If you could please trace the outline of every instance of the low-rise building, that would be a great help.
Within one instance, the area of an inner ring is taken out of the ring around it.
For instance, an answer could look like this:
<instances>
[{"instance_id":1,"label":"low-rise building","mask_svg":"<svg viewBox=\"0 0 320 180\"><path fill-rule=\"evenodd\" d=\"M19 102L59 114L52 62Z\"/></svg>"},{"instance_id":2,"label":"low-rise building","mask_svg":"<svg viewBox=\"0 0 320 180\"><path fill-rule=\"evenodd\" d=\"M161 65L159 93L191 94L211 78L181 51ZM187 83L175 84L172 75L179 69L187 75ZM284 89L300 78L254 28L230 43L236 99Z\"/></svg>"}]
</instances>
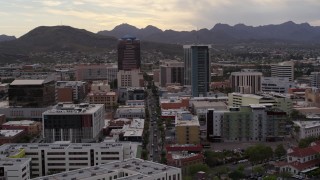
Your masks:
<instances>
[{"instance_id":1,"label":"low-rise building","mask_svg":"<svg viewBox=\"0 0 320 180\"><path fill-rule=\"evenodd\" d=\"M160 101L160 105L162 109L188 109L189 107L189 99L191 98L185 97L171 97L167 99L165 98L161 98Z\"/></svg>"},{"instance_id":2,"label":"low-rise building","mask_svg":"<svg viewBox=\"0 0 320 180\"><path fill-rule=\"evenodd\" d=\"M118 97L116 93L117 92L90 92L87 96L90 104L104 104L106 109L108 109L116 107L118 105L117 101Z\"/></svg>"},{"instance_id":3,"label":"low-rise building","mask_svg":"<svg viewBox=\"0 0 320 180\"><path fill-rule=\"evenodd\" d=\"M104 164L98 165L92 167L88 167L77 170L46 176L33 179L34 180L42 180L68 179L96 180L103 180L101 179L110 180L118 179L125 180L132 180L136 179L147 180L161 180L165 179L170 180L181 180L182 178L181 169L174 167L161 164L158 163L135 158L131 158L123 161L117 161Z\"/></svg>"},{"instance_id":4,"label":"low-rise building","mask_svg":"<svg viewBox=\"0 0 320 180\"><path fill-rule=\"evenodd\" d=\"M181 112L177 113L175 120L175 121L176 143L181 144L200 144L200 126L199 121L197 116L194 116L190 113L186 111L185 112Z\"/></svg>"},{"instance_id":5,"label":"low-rise building","mask_svg":"<svg viewBox=\"0 0 320 180\"><path fill-rule=\"evenodd\" d=\"M21 129L25 130L25 132L29 135L38 135L41 131L42 127L40 122L33 121L29 120L23 120L19 121L10 121L3 124L2 124L1 128L7 130L11 129L12 130Z\"/></svg>"},{"instance_id":6,"label":"low-rise building","mask_svg":"<svg viewBox=\"0 0 320 180\"><path fill-rule=\"evenodd\" d=\"M55 173L74 170L90 166L94 166L106 163L117 161L122 161L129 158L136 157L137 149L137 144L129 143L69 143L60 142L57 144L49 144L45 143L37 144L5 144L0 146L0 150L2 158L31 158L31 176L34 177L42 176Z\"/></svg>"},{"instance_id":7,"label":"low-rise building","mask_svg":"<svg viewBox=\"0 0 320 180\"><path fill-rule=\"evenodd\" d=\"M229 106L234 106L238 107L243 106L247 106L251 104L273 104L274 108L276 108L287 113L287 114L291 114L293 106L293 103L290 97L290 95L277 93L266 93L257 95L253 94L247 94L233 93L229 93L228 96L229 96L229 100L228 102Z\"/></svg>"},{"instance_id":8,"label":"low-rise building","mask_svg":"<svg viewBox=\"0 0 320 180\"><path fill-rule=\"evenodd\" d=\"M298 139L302 139L310 137L319 137L320 135L320 121L294 121L295 128L294 132L296 136Z\"/></svg>"},{"instance_id":9,"label":"low-rise building","mask_svg":"<svg viewBox=\"0 0 320 180\"><path fill-rule=\"evenodd\" d=\"M115 118L128 118L130 119L135 118L139 118L144 119L145 117L145 107L143 106L120 106L116 111Z\"/></svg>"},{"instance_id":10,"label":"low-rise building","mask_svg":"<svg viewBox=\"0 0 320 180\"><path fill-rule=\"evenodd\" d=\"M0 159L0 179L7 180L27 180L31 178L30 173L30 163L31 159L29 158L18 158L20 159L12 158L2 158L4 159Z\"/></svg>"},{"instance_id":11,"label":"low-rise building","mask_svg":"<svg viewBox=\"0 0 320 180\"><path fill-rule=\"evenodd\" d=\"M297 147L288 149L287 152L287 157L286 161L275 163L275 167L281 172L288 172L294 175L299 175L299 178L304 179L306 179L306 173L319 168L318 166L320 162L319 156L318 155L320 152L320 146L319 142L312 142L310 146L305 148L301 148Z\"/></svg>"},{"instance_id":12,"label":"low-rise building","mask_svg":"<svg viewBox=\"0 0 320 180\"><path fill-rule=\"evenodd\" d=\"M18 129L16 130L0 130L0 145L7 143L15 143L19 141L22 137L26 135L26 134L25 130Z\"/></svg>"},{"instance_id":13,"label":"low-rise building","mask_svg":"<svg viewBox=\"0 0 320 180\"><path fill-rule=\"evenodd\" d=\"M45 140L45 142L51 143L57 141L70 141L74 143L87 142L96 142L101 137L103 126L104 128L105 109L103 104L90 104L86 103L76 104L65 104L61 103L53 107L54 108L43 113L42 123L43 125L43 137Z\"/></svg>"},{"instance_id":14,"label":"low-rise building","mask_svg":"<svg viewBox=\"0 0 320 180\"><path fill-rule=\"evenodd\" d=\"M296 85L291 81L290 81L288 77L262 77L262 84L261 89L262 87L262 92L271 92L284 93L288 93L289 88L292 88Z\"/></svg>"}]
</instances>

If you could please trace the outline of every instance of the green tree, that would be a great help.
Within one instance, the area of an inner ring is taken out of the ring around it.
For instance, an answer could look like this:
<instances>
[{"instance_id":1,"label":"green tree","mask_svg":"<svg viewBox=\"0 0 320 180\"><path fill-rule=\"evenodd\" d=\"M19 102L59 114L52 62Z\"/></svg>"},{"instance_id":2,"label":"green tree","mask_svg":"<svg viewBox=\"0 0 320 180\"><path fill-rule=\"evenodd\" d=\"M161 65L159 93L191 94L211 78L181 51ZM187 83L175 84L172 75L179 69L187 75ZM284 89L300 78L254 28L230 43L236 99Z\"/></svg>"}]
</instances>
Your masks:
<instances>
[{"instance_id":1,"label":"green tree","mask_svg":"<svg viewBox=\"0 0 320 180\"><path fill-rule=\"evenodd\" d=\"M265 170L262 166L256 166L254 167L253 168L253 172L259 174L263 174Z\"/></svg>"},{"instance_id":2,"label":"green tree","mask_svg":"<svg viewBox=\"0 0 320 180\"><path fill-rule=\"evenodd\" d=\"M273 155L273 151L271 147L260 144L258 145L252 146L246 149L245 153L251 163L260 163L271 158Z\"/></svg>"},{"instance_id":3,"label":"green tree","mask_svg":"<svg viewBox=\"0 0 320 180\"><path fill-rule=\"evenodd\" d=\"M301 139L298 144L299 147L302 148L308 147L311 143L317 140L319 138L313 137L309 137L307 138Z\"/></svg>"},{"instance_id":4,"label":"green tree","mask_svg":"<svg viewBox=\"0 0 320 180\"><path fill-rule=\"evenodd\" d=\"M262 179L264 180L277 180L277 177L273 175L269 176L267 176Z\"/></svg>"},{"instance_id":5,"label":"green tree","mask_svg":"<svg viewBox=\"0 0 320 180\"><path fill-rule=\"evenodd\" d=\"M236 170L234 171L230 173L229 172L229 176L228 174L229 178L233 179L231 180L236 180L245 178L245 174L242 172L238 170Z\"/></svg>"},{"instance_id":6,"label":"green tree","mask_svg":"<svg viewBox=\"0 0 320 180\"><path fill-rule=\"evenodd\" d=\"M286 151L284 147L283 148L283 144L281 144L277 145L277 146L274 153L275 153L275 156L279 158L285 155L286 155Z\"/></svg>"},{"instance_id":7,"label":"green tree","mask_svg":"<svg viewBox=\"0 0 320 180\"><path fill-rule=\"evenodd\" d=\"M207 172L209 171L209 167L205 164L196 164L189 166L189 174L193 177L196 173L200 171Z\"/></svg>"}]
</instances>

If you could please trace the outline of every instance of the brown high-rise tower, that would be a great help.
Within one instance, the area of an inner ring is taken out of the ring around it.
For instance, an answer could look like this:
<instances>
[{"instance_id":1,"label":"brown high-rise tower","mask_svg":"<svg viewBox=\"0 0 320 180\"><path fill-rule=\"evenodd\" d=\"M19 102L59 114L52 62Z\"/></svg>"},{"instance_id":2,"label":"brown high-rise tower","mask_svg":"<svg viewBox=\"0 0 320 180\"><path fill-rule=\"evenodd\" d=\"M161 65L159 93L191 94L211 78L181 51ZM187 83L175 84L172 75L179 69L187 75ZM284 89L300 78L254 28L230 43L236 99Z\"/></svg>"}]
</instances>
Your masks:
<instances>
[{"instance_id":1,"label":"brown high-rise tower","mask_svg":"<svg viewBox=\"0 0 320 180\"><path fill-rule=\"evenodd\" d=\"M118 47L118 71L123 70L129 71L130 70L136 69L140 69L141 64L140 51L140 40L135 37L129 36L127 35L125 36L119 40Z\"/></svg>"}]
</instances>

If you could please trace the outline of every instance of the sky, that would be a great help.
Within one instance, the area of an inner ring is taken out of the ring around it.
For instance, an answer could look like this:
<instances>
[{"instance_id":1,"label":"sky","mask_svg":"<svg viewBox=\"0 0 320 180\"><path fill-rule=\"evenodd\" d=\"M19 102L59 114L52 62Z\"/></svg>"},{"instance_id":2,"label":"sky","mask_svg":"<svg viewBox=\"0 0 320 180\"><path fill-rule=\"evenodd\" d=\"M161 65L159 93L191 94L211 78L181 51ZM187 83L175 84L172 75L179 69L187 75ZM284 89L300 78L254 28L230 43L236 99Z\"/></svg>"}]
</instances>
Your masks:
<instances>
[{"instance_id":1,"label":"sky","mask_svg":"<svg viewBox=\"0 0 320 180\"><path fill-rule=\"evenodd\" d=\"M128 23L142 29L148 25L153 25L163 30L169 29L178 30L193 30L205 28L211 29L217 23L223 23L233 25L240 23L253 26L272 24L279 24L290 20L299 23L307 22L314 26L320 26L320 0L0 0L0 34L14 35L18 37L39 26L69 25L76 28L85 29L92 32L97 32L101 30L111 30L116 26L123 23Z\"/></svg>"}]
</instances>

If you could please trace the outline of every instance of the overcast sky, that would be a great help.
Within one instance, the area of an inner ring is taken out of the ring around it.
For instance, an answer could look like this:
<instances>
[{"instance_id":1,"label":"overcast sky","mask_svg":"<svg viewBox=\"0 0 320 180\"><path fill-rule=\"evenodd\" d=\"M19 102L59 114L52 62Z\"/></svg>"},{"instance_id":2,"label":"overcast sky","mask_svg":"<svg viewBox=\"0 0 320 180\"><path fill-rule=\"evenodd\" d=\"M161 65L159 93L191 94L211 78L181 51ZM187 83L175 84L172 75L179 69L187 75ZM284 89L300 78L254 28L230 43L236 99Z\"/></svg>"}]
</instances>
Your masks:
<instances>
[{"instance_id":1,"label":"overcast sky","mask_svg":"<svg viewBox=\"0 0 320 180\"><path fill-rule=\"evenodd\" d=\"M279 24L291 20L297 23L302 23L307 22L315 26L320 26L320 0L0 0L0 34L14 35L18 37L39 26L69 25L78 28L86 29L90 31L95 32L102 30L110 30L122 23L127 23L142 28L148 25L154 25L161 29L186 30L194 30L204 28L210 29L217 23L224 23L232 25L240 23L256 26L270 24Z\"/></svg>"}]
</instances>

